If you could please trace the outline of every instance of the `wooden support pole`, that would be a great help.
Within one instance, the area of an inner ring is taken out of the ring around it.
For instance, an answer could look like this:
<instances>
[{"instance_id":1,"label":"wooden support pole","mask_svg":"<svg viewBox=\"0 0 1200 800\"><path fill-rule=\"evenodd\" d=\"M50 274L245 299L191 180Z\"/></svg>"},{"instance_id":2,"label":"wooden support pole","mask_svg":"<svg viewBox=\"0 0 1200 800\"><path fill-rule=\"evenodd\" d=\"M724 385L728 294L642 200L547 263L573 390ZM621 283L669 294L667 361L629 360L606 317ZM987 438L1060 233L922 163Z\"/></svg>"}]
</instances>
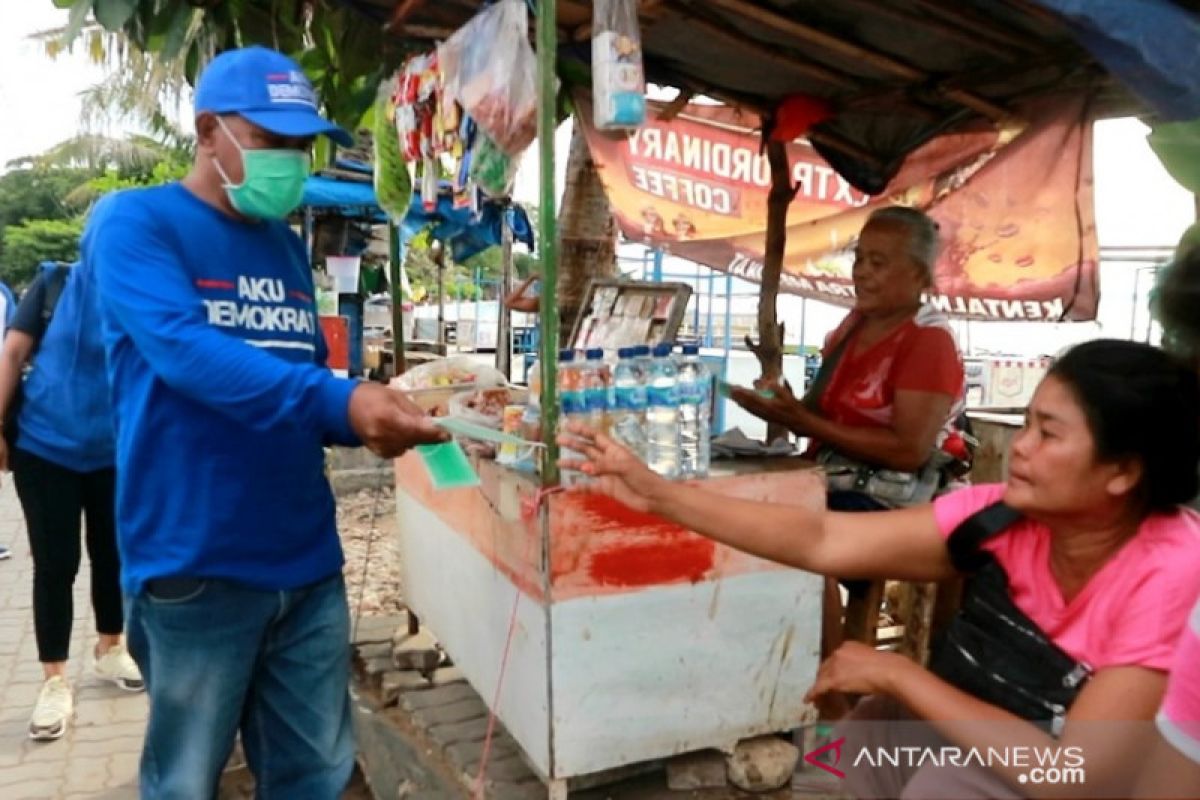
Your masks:
<instances>
[{"instance_id":1,"label":"wooden support pole","mask_svg":"<svg viewBox=\"0 0 1200 800\"><path fill-rule=\"evenodd\" d=\"M784 325L777 319L777 301L787 237L787 211L796 194L798 186L792 184L790 166L786 146L783 142L769 141L766 147L771 176L771 187L768 197L766 240L757 317L758 327L758 342L753 342L747 336L746 344L759 360L762 377L769 379L781 378L784 334ZM787 434L786 428L775 423L768 423L767 443Z\"/></svg>"}]
</instances>

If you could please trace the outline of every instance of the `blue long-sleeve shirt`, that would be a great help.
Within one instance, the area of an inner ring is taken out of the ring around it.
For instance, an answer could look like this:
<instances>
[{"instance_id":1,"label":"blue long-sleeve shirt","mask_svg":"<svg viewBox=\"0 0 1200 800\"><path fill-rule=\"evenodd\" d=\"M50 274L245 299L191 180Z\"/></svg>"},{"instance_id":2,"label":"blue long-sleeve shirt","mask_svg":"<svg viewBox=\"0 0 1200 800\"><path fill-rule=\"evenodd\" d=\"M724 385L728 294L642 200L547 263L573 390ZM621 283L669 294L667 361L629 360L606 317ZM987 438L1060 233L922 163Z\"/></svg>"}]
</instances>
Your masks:
<instances>
[{"instance_id":1,"label":"blue long-sleeve shirt","mask_svg":"<svg viewBox=\"0 0 1200 800\"><path fill-rule=\"evenodd\" d=\"M266 589L293 589L335 574L342 563L333 496L324 473L323 443L360 444L349 423L348 406L355 382L334 377L324 366L327 351L316 315L311 274L301 241L283 222L249 222L228 217L176 184L113 194L96 206L82 239L83 269L94 270L101 303L111 392L116 417L118 486L117 522L125 592L138 594L147 580L163 577L223 578Z\"/></svg>"}]
</instances>

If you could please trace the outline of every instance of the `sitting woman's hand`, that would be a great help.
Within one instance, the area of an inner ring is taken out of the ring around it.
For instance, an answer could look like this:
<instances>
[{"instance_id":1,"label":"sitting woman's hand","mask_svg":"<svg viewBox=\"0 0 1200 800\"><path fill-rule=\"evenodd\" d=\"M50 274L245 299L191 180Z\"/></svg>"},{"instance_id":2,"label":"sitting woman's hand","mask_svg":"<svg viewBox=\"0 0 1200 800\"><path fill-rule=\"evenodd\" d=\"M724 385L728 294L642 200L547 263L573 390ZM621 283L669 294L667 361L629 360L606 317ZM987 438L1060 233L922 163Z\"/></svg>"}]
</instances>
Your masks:
<instances>
[{"instance_id":1,"label":"sitting woman's hand","mask_svg":"<svg viewBox=\"0 0 1200 800\"><path fill-rule=\"evenodd\" d=\"M731 390L730 396L740 406L752 414L766 421L790 426L795 423L798 415L803 411L803 407L793 394L788 384L784 381L776 379L760 379L755 381L755 388L736 387Z\"/></svg>"},{"instance_id":2,"label":"sitting woman's hand","mask_svg":"<svg viewBox=\"0 0 1200 800\"><path fill-rule=\"evenodd\" d=\"M609 436L581 423L568 423L558 438L559 445L582 456L582 459L562 458L559 463L562 468L577 470L591 476L595 479L582 487L584 490L607 495L638 511L650 512L659 491L670 483L652 471L630 451Z\"/></svg>"}]
</instances>

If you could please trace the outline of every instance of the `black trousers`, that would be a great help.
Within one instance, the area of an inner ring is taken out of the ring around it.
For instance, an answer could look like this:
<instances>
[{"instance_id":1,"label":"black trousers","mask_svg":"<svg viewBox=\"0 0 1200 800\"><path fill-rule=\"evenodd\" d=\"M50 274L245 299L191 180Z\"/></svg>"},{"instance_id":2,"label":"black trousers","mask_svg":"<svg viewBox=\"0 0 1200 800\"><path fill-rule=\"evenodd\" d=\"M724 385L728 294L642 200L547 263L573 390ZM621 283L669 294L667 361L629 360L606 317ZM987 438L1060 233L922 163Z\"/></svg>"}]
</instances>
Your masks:
<instances>
[{"instance_id":1,"label":"black trousers","mask_svg":"<svg viewBox=\"0 0 1200 800\"><path fill-rule=\"evenodd\" d=\"M102 634L120 635L123 628L123 610L120 586L120 564L115 533L115 470L110 468L89 472L74 471L18 448L13 448L9 456L15 485L24 512L34 567L33 602L36 639L41 663L68 661L73 615L73 586L81 562L81 517L86 519L86 543L92 571L91 596L97 631Z\"/></svg>"}]
</instances>

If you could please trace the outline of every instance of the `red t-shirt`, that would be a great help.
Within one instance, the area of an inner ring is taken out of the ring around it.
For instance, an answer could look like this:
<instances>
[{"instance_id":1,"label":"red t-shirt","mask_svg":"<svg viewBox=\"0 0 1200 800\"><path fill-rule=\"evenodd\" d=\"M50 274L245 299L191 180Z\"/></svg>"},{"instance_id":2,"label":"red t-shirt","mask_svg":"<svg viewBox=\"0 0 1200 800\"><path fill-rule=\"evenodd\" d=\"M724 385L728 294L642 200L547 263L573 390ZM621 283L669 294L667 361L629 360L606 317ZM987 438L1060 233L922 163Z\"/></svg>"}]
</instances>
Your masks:
<instances>
[{"instance_id":1,"label":"red t-shirt","mask_svg":"<svg viewBox=\"0 0 1200 800\"><path fill-rule=\"evenodd\" d=\"M863 352L856 352L857 331L852 332L833 375L821 398L821 407L825 416L832 421L858 427L886 427L892 424L895 393L900 390L928 392L944 394L956 400L963 394L964 370L956 343L942 316L922 311ZM826 358L839 339L852 329L858 318L853 312L828 338L823 352Z\"/></svg>"}]
</instances>

